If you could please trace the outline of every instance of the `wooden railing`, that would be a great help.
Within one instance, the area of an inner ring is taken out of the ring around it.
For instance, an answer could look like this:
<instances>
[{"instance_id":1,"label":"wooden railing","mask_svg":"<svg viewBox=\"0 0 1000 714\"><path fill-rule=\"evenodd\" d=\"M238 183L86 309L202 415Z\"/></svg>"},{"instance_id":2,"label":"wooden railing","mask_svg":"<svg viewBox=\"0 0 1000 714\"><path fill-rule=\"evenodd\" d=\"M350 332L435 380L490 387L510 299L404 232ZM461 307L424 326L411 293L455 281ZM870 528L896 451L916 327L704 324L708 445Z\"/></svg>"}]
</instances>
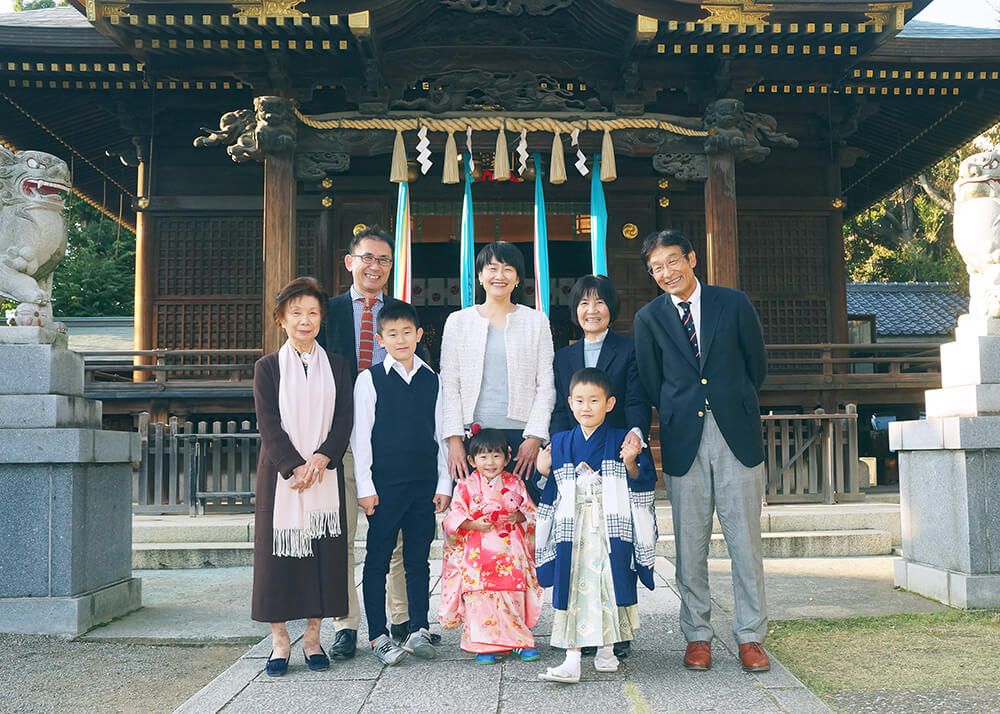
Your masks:
<instances>
[{"instance_id":1,"label":"wooden railing","mask_svg":"<svg viewBox=\"0 0 1000 714\"><path fill-rule=\"evenodd\" d=\"M208 501L215 510L252 512L251 499L254 493L259 445L259 437L249 421L181 422L175 417L164 423L150 423L148 412L139 416L140 456L139 467L133 482L133 510L137 513L188 513L192 515L203 514Z\"/></svg>"},{"instance_id":2,"label":"wooden railing","mask_svg":"<svg viewBox=\"0 0 1000 714\"><path fill-rule=\"evenodd\" d=\"M761 417L767 478L766 500L769 504L821 502L828 504L846 501L857 501L863 498L858 446L857 413L855 405L849 403L845 413L825 414L821 408L813 414L765 415Z\"/></svg>"},{"instance_id":3,"label":"wooden railing","mask_svg":"<svg viewBox=\"0 0 1000 714\"><path fill-rule=\"evenodd\" d=\"M133 488L134 511L140 513L202 515L208 506L217 511L253 511L252 500L255 490L259 439L250 422L181 422L173 417L166 423L150 423L148 412L139 418L140 460ZM825 414L821 410L807 415L764 415L761 419L768 484L766 499L768 503L832 503L862 499L858 454L857 415L854 405L848 405L847 413Z\"/></svg>"},{"instance_id":4,"label":"wooden railing","mask_svg":"<svg viewBox=\"0 0 1000 714\"><path fill-rule=\"evenodd\" d=\"M254 361L262 355L259 349L163 350L83 352L85 363L85 388L89 397L100 398L108 394L135 394L164 392L174 389L189 388L194 385L207 390L217 390L221 393L233 390L247 390L252 381Z\"/></svg>"},{"instance_id":5,"label":"wooden railing","mask_svg":"<svg viewBox=\"0 0 1000 714\"><path fill-rule=\"evenodd\" d=\"M940 381L939 343L901 343L893 344L768 344L769 371L764 390L785 390L798 388L835 389L875 386L886 387L894 385L927 389ZM262 353L256 349L232 349L228 350L157 350L122 352L84 352L87 395L100 398L104 393L157 392L188 388L197 385L208 390L217 389L221 393L237 389L247 391L252 380L253 363Z\"/></svg>"},{"instance_id":6,"label":"wooden railing","mask_svg":"<svg viewBox=\"0 0 1000 714\"><path fill-rule=\"evenodd\" d=\"M763 389L783 389L807 386L826 388L841 388L892 385L922 387L940 382L940 343L916 343L844 344L768 344L769 372Z\"/></svg>"}]
</instances>

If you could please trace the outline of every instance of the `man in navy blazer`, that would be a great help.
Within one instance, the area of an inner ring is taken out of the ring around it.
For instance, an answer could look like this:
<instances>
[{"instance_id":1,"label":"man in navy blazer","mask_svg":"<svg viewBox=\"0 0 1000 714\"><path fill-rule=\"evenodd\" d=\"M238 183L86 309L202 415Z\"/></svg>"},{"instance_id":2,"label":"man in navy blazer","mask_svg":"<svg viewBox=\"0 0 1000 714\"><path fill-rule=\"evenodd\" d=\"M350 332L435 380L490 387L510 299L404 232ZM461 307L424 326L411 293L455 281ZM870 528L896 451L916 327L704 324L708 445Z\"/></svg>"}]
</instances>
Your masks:
<instances>
[{"instance_id":1,"label":"man in navy blazer","mask_svg":"<svg viewBox=\"0 0 1000 714\"><path fill-rule=\"evenodd\" d=\"M663 471L669 480L676 550L676 579L681 598L680 624L688 642L684 663L689 669L704 670L711 668L711 606L707 562L714 511L717 512L732 562L735 607L733 625L743 668L748 671L768 671L770 662L761 645L768 628L761 551L760 517L765 485L758 393L768 370L761 323L747 295L737 290L702 284L694 275L697 258L689 240L678 231L664 231L648 235L641 250L647 269L664 293L637 312L633 325L639 376L645 391L658 410Z\"/></svg>"}]
</instances>

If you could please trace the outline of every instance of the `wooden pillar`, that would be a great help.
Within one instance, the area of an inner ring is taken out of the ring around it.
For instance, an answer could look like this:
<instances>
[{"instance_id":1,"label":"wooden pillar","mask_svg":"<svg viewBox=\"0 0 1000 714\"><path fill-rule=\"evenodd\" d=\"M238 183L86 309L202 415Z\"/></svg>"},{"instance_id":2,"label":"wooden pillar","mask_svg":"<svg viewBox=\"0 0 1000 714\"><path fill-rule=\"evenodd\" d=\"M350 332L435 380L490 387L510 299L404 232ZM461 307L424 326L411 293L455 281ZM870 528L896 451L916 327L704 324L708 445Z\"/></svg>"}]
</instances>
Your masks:
<instances>
[{"instance_id":1,"label":"wooden pillar","mask_svg":"<svg viewBox=\"0 0 1000 714\"><path fill-rule=\"evenodd\" d=\"M739 289L739 261L737 237L738 233L735 181L735 158L733 152L708 153L708 173L704 191L705 202L707 279L710 284Z\"/></svg>"},{"instance_id":2,"label":"wooden pillar","mask_svg":"<svg viewBox=\"0 0 1000 714\"><path fill-rule=\"evenodd\" d=\"M153 287L155 282L153 252L152 216L148 213L140 209L136 214L134 300L133 335L133 350L151 350L153 346ZM137 196L144 197L147 185L146 174L149 169L145 161L138 164ZM145 371L133 371L133 382L150 381L154 375ZM154 364L151 357L135 356L133 360L134 365L145 365Z\"/></svg>"},{"instance_id":3,"label":"wooden pillar","mask_svg":"<svg viewBox=\"0 0 1000 714\"><path fill-rule=\"evenodd\" d=\"M271 319L276 296L282 287L295 277L296 264L296 182L294 174L294 155L291 151L266 156L264 163L264 191L263 256L264 278L263 313L264 323L262 348L266 354L279 348L284 340L284 333Z\"/></svg>"}]
</instances>

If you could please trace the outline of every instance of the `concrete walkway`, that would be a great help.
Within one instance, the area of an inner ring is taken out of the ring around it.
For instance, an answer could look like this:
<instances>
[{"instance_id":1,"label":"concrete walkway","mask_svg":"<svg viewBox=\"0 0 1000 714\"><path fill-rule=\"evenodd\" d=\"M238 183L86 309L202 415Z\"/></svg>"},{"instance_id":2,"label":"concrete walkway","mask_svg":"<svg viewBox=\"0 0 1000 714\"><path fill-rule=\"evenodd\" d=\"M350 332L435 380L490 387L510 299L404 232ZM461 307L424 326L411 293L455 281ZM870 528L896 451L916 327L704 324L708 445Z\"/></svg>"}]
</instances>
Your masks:
<instances>
[{"instance_id":1,"label":"concrete walkway","mask_svg":"<svg viewBox=\"0 0 1000 714\"><path fill-rule=\"evenodd\" d=\"M661 712L707 711L712 712L785 712L799 714L831 711L773 658L771 673L754 675L741 672L728 619L721 607L712 612L718 635L714 648L715 662L711 672L687 672L681 663L685 642L678 626L679 598L671 585L674 568L662 557L657 562L657 590L640 595L641 626L632 653L618 673L600 674L585 660L583 678L578 685L563 685L538 681L537 673L562 660L562 653L547 646L553 612L548 607L535 631L543 658L534 664L510 660L492 667L477 666L458 648L459 631L445 631L437 660L430 662L409 658L393 668L382 667L366 649L363 641L355 660L334 663L328 672L309 672L302 662L301 647L293 645L292 666L286 678L272 679L262 673L271 647L267 636L238 661L178 709L182 714L214 712L436 712L526 712L603 711ZM435 577L431 609L436 613L439 587ZM324 630L324 646L328 648L334 636L331 628ZM296 623L292 633L295 638L301 634L302 622Z\"/></svg>"}]
</instances>

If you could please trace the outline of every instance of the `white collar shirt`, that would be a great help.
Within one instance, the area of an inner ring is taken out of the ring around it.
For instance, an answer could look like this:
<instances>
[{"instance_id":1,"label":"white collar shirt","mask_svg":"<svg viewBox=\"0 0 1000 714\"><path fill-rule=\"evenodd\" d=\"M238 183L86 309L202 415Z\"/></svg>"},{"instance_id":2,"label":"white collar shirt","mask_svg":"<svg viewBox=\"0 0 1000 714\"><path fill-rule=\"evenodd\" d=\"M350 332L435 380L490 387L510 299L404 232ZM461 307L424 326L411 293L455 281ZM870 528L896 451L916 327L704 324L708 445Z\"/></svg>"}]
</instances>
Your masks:
<instances>
[{"instance_id":1,"label":"white collar shirt","mask_svg":"<svg viewBox=\"0 0 1000 714\"><path fill-rule=\"evenodd\" d=\"M696 286L694 291L686 302L690 303L690 309L694 323L698 344L702 345L701 326L701 282L696 280ZM684 302L678 297L669 295L682 321L684 312L679 303Z\"/></svg>"}]
</instances>

